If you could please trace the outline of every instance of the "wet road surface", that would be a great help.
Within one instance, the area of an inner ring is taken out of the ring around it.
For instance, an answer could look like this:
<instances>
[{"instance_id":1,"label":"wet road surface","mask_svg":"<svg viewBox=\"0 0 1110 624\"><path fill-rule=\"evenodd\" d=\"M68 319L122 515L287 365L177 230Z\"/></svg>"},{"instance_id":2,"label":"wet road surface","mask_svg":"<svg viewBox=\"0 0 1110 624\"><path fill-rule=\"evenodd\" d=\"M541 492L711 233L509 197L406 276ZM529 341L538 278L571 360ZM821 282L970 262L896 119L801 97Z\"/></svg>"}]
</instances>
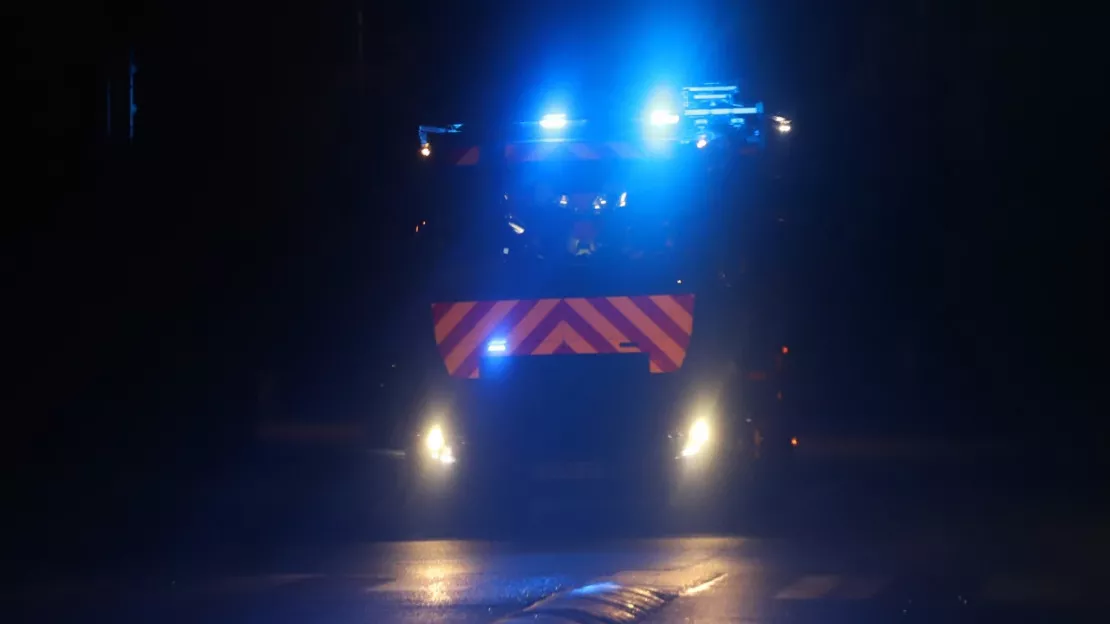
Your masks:
<instances>
[{"instance_id":1,"label":"wet road surface","mask_svg":"<svg viewBox=\"0 0 1110 624\"><path fill-rule=\"evenodd\" d=\"M600 621L583 612L560 612L574 621L727 622L932 621L1097 620L1108 599L1092 581L1106 547L1090 536L1071 533L957 542L922 535L909 539L798 540L733 537L692 537L571 543L563 542L520 544L471 541L418 541L305 548L278 553L249 567L152 572L141 576L56 583L10 591L3 601L16 617L5 621L203 622L490 622L509 617L548 596L577 589L619 586L654 592L641 608L616 609L604 599L586 598L609 609Z\"/></svg>"},{"instance_id":2,"label":"wet road surface","mask_svg":"<svg viewBox=\"0 0 1110 624\"><path fill-rule=\"evenodd\" d=\"M87 508L73 507L73 497L53 496L58 509L38 517L58 520L37 531L7 533L23 545L19 559L5 558L5 580L0 583L0 622L329 622L494 622L517 614L570 616L580 622L773 622L1104 621L1110 595L1098 583L1110 554L1110 514L1097 505L1100 484L1021 473L1007 475L955 466L943 474L935 466L898 472L890 462L837 472L832 464L817 464L771 482L753 497L738 491L729 515L717 523L702 513L686 513L687 524L713 528L666 528L641 517L641 528L621 524L617 533L595 530L591 539L567 525L554 532L542 521L515 539L500 531L487 531L504 542L469 539L419 540L407 517L395 513L396 497L376 487L377 481L337 478L360 474L357 466L343 465L310 475L297 463L297 479L274 470L254 470L268 477L232 484L225 477L194 498L170 490L188 530L165 533L170 539L145 541L141 527L155 526L158 517L116 518L110 531L97 532ZM633 535L686 534L700 529L727 537L627 538ZM381 516L407 531L402 540L386 542ZM128 500L146 500L136 490Z\"/></svg>"}]
</instances>

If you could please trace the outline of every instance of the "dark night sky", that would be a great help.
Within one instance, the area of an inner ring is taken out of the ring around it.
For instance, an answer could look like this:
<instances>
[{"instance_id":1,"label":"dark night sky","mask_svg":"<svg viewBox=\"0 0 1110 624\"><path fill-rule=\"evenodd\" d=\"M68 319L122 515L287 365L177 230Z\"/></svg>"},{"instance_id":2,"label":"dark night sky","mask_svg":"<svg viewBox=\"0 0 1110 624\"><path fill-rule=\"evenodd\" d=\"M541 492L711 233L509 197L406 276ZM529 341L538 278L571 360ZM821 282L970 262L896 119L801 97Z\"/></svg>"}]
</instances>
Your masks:
<instances>
[{"instance_id":1,"label":"dark night sky","mask_svg":"<svg viewBox=\"0 0 1110 624\"><path fill-rule=\"evenodd\" d=\"M365 65L357 65L357 33L351 2L229 8L223 3L133 6L28 20L22 79L32 97L29 176L51 191L49 210L28 213L13 251L21 302L15 352L29 376L14 395L21 440L98 440L139 453L218 431L230 441L252 410L260 372L270 371L303 412L360 415L398 343L383 339L402 306L383 309L379 301L414 299L418 287L395 261L418 209L404 201L414 125L424 115L495 115L506 95L534 86L536 74L585 60L591 72L568 72L560 78L585 86L639 63L669 60L653 41L680 42L684 54L744 78L745 85L796 118L806 137L799 143L791 210L799 216L797 352L805 352L816 398L835 406L836 419L864 429L899 419L987 424L1036 423L1045 411L1095 413L1086 400L1101 339L1088 339L1105 313L1102 239L1088 214L1058 209L1051 149L1061 139L1049 124L1036 136L1016 131L1047 87L1049 37L1030 10L932 2L759 0L696 12L683 2L658 12L635 4L562 3L563 28L532 8L417 3L366 10ZM139 59L139 127L135 146L109 145L96 137L102 81L113 73L130 43ZM675 31L651 32L663 14Z\"/></svg>"}]
</instances>

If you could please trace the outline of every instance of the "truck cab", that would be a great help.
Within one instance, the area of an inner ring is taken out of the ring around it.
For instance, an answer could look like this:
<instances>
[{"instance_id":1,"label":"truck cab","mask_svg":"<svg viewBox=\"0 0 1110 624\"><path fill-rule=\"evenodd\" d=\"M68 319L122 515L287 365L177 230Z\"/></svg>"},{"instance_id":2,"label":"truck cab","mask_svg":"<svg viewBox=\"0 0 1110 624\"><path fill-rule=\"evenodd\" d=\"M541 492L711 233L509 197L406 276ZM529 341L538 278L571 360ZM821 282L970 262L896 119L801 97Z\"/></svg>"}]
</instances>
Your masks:
<instances>
[{"instance_id":1,"label":"truck cab","mask_svg":"<svg viewBox=\"0 0 1110 624\"><path fill-rule=\"evenodd\" d=\"M545 113L533 120L484 128L458 124L419 127L416 150L424 168L414 195L430 216L415 227L432 255L425 284L427 345L439 360L406 442L413 488L423 499L465 501L464 507L595 511L641 515L684 506L700 509L718 499L753 453L751 405L745 407L744 322L736 316L744 296L734 285L736 236L749 190L763 173L760 155L789 132L789 120L764 114L762 104L741 102L735 85L703 85L685 88L641 111L606 111L587 117L564 111Z\"/></svg>"}]
</instances>

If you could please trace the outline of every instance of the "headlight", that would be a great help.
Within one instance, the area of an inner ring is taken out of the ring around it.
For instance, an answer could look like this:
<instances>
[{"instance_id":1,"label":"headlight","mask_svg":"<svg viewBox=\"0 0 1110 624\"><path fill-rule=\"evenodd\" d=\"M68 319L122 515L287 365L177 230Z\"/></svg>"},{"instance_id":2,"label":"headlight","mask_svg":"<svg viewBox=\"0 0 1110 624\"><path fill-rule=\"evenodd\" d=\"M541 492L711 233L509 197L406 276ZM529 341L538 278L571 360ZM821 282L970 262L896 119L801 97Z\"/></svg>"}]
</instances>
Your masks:
<instances>
[{"instance_id":1,"label":"headlight","mask_svg":"<svg viewBox=\"0 0 1110 624\"><path fill-rule=\"evenodd\" d=\"M441 463L446 464L453 464L456 460L454 455L453 450L450 446L445 446L441 452L438 459Z\"/></svg>"},{"instance_id":2,"label":"headlight","mask_svg":"<svg viewBox=\"0 0 1110 624\"><path fill-rule=\"evenodd\" d=\"M710 430L708 421L703 418L698 418L692 425L688 433L686 443L680 454L684 457L694 456L704 450L710 439Z\"/></svg>"},{"instance_id":3,"label":"headlight","mask_svg":"<svg viewBox=\"0 0 1110 624\"><path fill-rule=\"evenodd\" d=\"M437 455L444 446L445 442L443 432L441 427L437 425L430 429L427 435L425 443L428 449L433 455Z\"/></svg>"},{"instance_id":4,"label":"headlight","mask_svg":"<svg viewBox=\"0 0 1110 624\"><path fill-rule=\"evenodd\" d=\"M434 425L427 431L424 442L425 447L430 457L434 460L444 464L453 464L456 460L452 447L447 444L446 438L442 428L438 425Z\"/></svg>"}]
</instances>

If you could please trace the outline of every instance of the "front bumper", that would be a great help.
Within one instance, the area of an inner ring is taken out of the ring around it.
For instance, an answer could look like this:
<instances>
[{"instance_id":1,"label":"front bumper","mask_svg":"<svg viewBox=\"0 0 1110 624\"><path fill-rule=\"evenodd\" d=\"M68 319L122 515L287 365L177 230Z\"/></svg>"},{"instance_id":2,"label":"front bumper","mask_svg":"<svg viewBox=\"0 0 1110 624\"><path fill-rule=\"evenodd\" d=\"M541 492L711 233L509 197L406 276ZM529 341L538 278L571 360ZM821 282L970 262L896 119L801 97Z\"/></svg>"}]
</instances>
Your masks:
<instances>
[{"instance_id":1,"label":"front bumper","mask_svg":"<svg viewBox=\"0 0 1110 624\"><path fill-rule=\"evenodd\" d=\"M454 464L444 465L414 457L414 476L408 497L419 517L434 518L438 525L491 531L498 535L522 526L563 527L579 531L595 528L654 531L659 529L712 530L712 525L701 526L698 522L719 518L725 511L739 481L740 464L727 452L681 457L665 447L654 453L630 453L618 458L531 458L521 454L488 452L469 454L464 447Z\"/></svg>"}]
</instances>

